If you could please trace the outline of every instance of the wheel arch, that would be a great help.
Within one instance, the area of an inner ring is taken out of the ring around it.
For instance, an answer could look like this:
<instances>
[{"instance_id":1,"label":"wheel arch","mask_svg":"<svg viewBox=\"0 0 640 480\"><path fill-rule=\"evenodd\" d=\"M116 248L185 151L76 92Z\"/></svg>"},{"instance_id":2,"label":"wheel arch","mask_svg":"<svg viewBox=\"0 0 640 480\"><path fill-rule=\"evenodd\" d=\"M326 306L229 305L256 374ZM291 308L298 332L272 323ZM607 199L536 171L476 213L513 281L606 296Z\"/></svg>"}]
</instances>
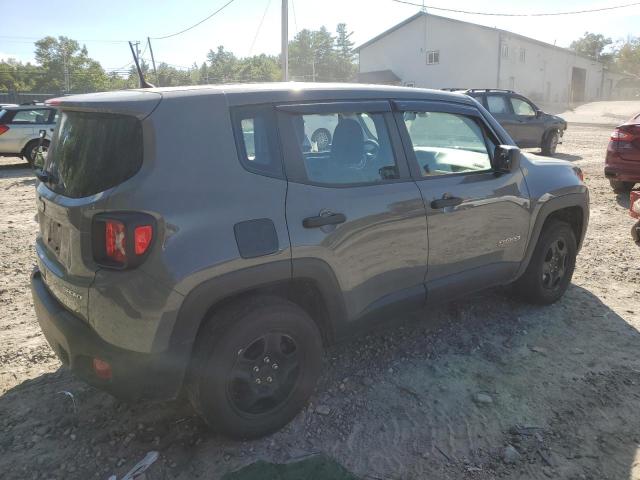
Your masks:
<instances>
[{"instance_id":1,"label":"wheel arch","mask_svg":"<svg viewBox=\"0 0 640 480\"><path fill-rule=\"evenodd\" d=\"M588 224L589 212L588 195L579 193L575 193L553 198L548 200L542 205L537 214L535 220L526 249L524 259L517 273L517 277L523 274L527 267L531 258L543 228L552 220L560 220L568 223L571 227L576 237L577 246L578 252L582 245Z\"/></svg>"}]
</instances>

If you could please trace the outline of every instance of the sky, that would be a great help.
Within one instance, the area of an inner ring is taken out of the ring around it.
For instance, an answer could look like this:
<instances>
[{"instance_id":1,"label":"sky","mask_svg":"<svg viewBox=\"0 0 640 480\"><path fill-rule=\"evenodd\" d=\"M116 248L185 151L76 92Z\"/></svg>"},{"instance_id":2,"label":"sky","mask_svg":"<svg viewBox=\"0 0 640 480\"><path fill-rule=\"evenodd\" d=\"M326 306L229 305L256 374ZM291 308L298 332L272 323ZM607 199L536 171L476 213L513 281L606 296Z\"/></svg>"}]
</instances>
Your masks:
<instances>
[{"instance_id":1,"label":"sky","mask_svg":"<svg viewBox=\"0 0 640 480\"><path fill-rule=\"evenodd\" d=\"M110 0L106 1L86 0L30 0L28 16L15 0L0 0L0 58L12 57L24 61L33 61L34 41L47 35L65 35L86 45L90 56L100 62L106 70L115 70L129 63L132 57L126 40L146 41L147 36L158 37L174 33L195 24L225 4L229 0ZM579 10L634 3L630 0L540 0L533 1L489 0L480 3L475 0L425 0L428 12L510 31L564 47L587 31L603 34L616 40L632 35L640 37L640 5L604 12L552 17L505 17L468 15L432 10L428 6L505 13L535 13ZM190 31L171 38L152 41L156 61L184 67L204 62L208 51L222 45L240 57L258 53L278 54L280 47L280 26L281 0L236 0L218 14ZM323 25L333 32L338 23L344 22L353 34L352 39L359 45L419 11L419 7L397 3L391 0L289 0L289 38L302 28L316 29ZM143 57L149 58L148 50Z\"/></svg>"}]
</instances>

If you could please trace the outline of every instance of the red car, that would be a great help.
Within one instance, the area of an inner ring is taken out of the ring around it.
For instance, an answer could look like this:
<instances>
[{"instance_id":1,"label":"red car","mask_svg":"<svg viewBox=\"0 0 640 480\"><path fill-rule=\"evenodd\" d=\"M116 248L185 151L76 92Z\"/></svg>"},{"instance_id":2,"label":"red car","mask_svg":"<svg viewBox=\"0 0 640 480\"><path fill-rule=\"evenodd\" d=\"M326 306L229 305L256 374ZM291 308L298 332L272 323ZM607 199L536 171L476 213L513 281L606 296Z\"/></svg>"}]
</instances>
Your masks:
<instances>
[{"instance_id":1,"label":"red car","mask_svg":"<svg viewBox=\"0 0 640 480\"><path fill-rule=\"evenodd\" d=\"M623 124L616 127L611 136L607 151L604 171L605 175L610 181L611 186L616 193L629 192L633 188L636 183L640 183L640 113Z\"/></svg>"},{"instance_id":2,"label":"red car","mask_svg":"<svg viewBox=\"0 0 640 480\"><path fill-rule=\"evenodd\" d=\"M640 219L640 195L640 191L633 191L630 195L630 209L629 207L631 217L638 219ZM634 240L636 244L640 246L640 220L632 227L631 233Z\"/></svg>"}]
</instances>

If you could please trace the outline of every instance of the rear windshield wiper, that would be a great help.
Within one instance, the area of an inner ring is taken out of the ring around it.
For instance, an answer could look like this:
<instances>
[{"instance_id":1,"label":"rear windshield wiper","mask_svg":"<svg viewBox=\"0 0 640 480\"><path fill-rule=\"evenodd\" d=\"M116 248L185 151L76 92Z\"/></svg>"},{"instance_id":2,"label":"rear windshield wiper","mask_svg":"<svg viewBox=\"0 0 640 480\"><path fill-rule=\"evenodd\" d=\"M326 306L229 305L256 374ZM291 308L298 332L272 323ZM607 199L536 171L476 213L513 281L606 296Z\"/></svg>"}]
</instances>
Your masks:
<instances>
[{"instance_id":1,"label":"rear windshield wiper","mask_svg":"<svg viewBox=\"0 0 640 480\"><path fill-rule=\"evenodd\" d=\"M44 169L39 169L35 171L35 174L39 181L46 183L53 184L57 183L57 177L51 172L42 168Z\"/></svg>"}]
</instances>

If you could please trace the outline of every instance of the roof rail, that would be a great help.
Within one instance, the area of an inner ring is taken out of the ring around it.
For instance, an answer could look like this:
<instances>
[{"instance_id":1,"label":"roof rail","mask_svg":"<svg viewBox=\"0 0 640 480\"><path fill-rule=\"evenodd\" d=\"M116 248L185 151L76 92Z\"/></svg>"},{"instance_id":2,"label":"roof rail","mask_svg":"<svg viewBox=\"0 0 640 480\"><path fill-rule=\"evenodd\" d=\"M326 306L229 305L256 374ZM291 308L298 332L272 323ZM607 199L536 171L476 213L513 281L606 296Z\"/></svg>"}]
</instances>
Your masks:
<instances>
[{"instance_id":1,"label":"roof rail","mask_svg":"<svg viewBox=\"0 0 640 480\"><path fill-rule=\"evenodd\" d=\"M440 88L441 91L449 91L453 92L458 91L466 91L470 90L466 88L450 87L446 87L444 88Z\"/></svg>"},{"instance_id":2,"label":"roof rail","mask_svg":"<svg viewBox=\"0 0 640 480\"><path fill-rule=\"evenodd\" d=\"M478 89L469 89L465 91L474 92L497 92L512 93L516 93L512 90L508 89L488 88L482 88Z\"/></svg>"}]
</instances>

